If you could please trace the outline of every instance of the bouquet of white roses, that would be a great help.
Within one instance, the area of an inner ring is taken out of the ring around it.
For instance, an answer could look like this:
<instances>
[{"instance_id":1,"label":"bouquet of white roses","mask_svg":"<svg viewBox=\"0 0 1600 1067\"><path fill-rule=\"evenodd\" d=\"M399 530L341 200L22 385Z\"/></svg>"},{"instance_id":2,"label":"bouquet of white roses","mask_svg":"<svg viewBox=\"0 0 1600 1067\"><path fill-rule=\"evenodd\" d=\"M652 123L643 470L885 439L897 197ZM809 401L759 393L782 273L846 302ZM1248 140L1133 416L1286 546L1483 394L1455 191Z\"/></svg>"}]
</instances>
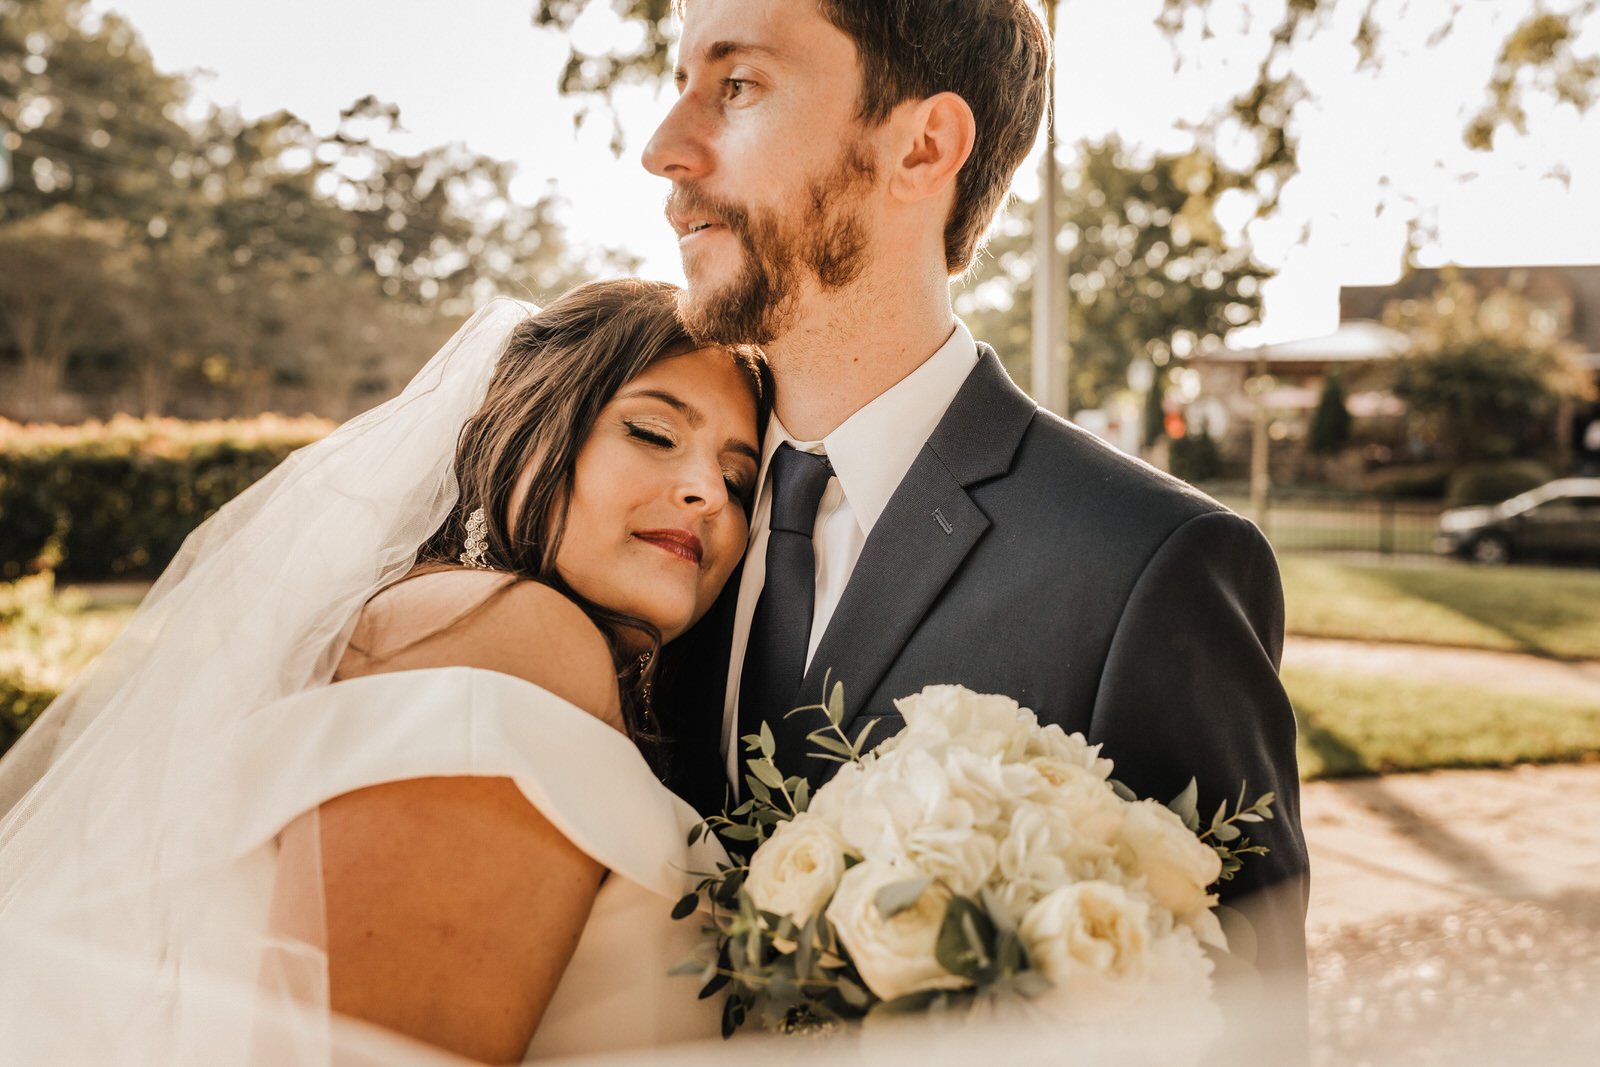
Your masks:
<instances>
[{"instance_id":1,"label":"bouquet of white roses","mask_svg":"<svg viewBox=\"0 0 1600 1067\"><path fill-rule=\"evenodd\" d=\"M771 1028L785 1029L888 1011L948 1006L982 995L1030 997L1060 1017L1085 1020L1171 992L1208 994L1213 963L1202 946L1225 947L1211 886L1238 867L1241 854L1265 852L1242 837L1238 825L1271 818L1271 793L1229 814L1225 803L1202 831L1192 786L1169 806L1137 798L1110 778L1113 765L1081 736L1038 723L1033 713L1005 696L977 694L959 686L934 686L896 702L906 728L863 757L866 735L850 740L841 728L843 693L835 686L822 710L830 723L809 737L841 770L810 798L805 780L778 772L770 730L748 737L748 798L738 809L695 827L690 842L709 832L756 847L748 862L724 864L679 904L675 914L686 918L706 899L711 916L701 954L676 969L703 977L702 998L727 988L722 1027L728 1035L754 1012Z\"/></svg>"}]
</instances>

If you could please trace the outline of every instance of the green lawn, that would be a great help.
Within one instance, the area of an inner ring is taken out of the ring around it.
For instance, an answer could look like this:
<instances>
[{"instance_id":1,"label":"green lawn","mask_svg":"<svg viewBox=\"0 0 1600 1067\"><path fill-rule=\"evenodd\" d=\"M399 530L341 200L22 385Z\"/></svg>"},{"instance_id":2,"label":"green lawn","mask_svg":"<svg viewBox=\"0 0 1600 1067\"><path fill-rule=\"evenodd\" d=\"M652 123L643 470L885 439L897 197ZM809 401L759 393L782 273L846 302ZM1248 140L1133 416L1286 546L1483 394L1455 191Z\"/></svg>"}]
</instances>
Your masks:
<instances>
[{"instance_id":1,"label":"green lawn","mask_svg":"<svg viewBox=\"0 0 1600 1067\"><path fill-rule=\"evenodd\" d=\"M1456 646L1528 653L1558 659L1600 659L1600 570L1517 566L1490 569L1464 566L1361 565L1288 555L1280 558L1286 599L1288 632L1297 635Z\"/></svg>"},{"instance_id":2,"label":"green lawn","mask_svg":"<svg viewBox=\"0 0 1600 1067\"><path fill-rule=\"evenodd\" d=\"M1444 682L1290 668L1282 676L1299 720L1301 776L1308 779L1457 767L1497 767L1526 762L1600 760L1600 707L1584 702Z\"/></svg>"}]
</instances>

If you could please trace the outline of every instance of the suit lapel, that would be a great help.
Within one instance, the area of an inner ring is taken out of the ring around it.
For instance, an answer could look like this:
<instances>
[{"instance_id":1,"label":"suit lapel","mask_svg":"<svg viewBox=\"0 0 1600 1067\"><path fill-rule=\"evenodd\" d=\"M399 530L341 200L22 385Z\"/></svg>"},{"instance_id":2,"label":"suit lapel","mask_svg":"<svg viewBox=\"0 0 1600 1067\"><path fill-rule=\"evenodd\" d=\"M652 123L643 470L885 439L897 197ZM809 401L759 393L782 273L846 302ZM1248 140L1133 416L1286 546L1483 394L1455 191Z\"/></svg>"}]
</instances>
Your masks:
<instances>
[{"instance_id":1,"label":"suit lapel","mask_svg":"<svg viewBox=\"0 0 1600 1067\"><path fill-rule=\"evenodd\" d=\"M822 701L825 676L844 684L846 726L861 713L865 703L959 567L990 526L989 519L968 496L968 487L1005 473L1038 407L1010 381L993 350L980 344L980 360L908 472L873 529L808 670L797 703ZM798 731L801 737L817 723L809 722Z\"/></svg>"}]
</instances>

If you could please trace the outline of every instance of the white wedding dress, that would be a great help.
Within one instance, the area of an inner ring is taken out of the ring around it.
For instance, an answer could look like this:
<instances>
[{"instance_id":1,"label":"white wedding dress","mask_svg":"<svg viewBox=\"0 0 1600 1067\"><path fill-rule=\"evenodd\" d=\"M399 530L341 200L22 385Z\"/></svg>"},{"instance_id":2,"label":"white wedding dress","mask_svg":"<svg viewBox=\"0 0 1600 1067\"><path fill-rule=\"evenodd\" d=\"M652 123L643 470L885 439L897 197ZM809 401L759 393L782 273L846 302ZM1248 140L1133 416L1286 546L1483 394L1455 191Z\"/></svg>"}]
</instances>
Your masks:
<instances>
[{"instance_id":1,"label":"white wedding dress","mask_svg":"<svg viewBox=\"0 0 1600 1067\"><path fill-rule=\"evenodd\" d=\"M699 937L699 919L671 920L672 905L724 856L715 845L685 845L698 814L656 780L642 756L623 734L547 691L513 676L471 668L441 668L373 675L318 687L262 707L240 722L207 770L212 801L171 850L232 858L170 907L188 923L203 926L206 936L177 938L158 967L131 947L128 958L91 960L73 951L72 931L102 932L150 902L109 891L91 912L40 918L40 929L60 931L48 956L8 954L0 1001L16 1013L5 1019L5 1061L30 1064L125 1063L294 1063L339 1060L338 1042L319 1042L315 1013L326 992L325 956L291 931L316 931L320 914L292 915L296 901L317 908L316 896L277 883L282 830L329 799L365 786L440 775L508 777L557 829L609 870L579 943L527 1054L527 1060L661 1046L718 1034L719 1000L699 1000L694 977L669 977L668 969L691 954ZM18 965L43 959L54 963L24 974ZM14 932L20 916L12 915L0 933ZM52 985L54 977L65 1003L53 1003ZM381 1058L410 1055L396 1047Z\"/></svg>"}]
</instances>

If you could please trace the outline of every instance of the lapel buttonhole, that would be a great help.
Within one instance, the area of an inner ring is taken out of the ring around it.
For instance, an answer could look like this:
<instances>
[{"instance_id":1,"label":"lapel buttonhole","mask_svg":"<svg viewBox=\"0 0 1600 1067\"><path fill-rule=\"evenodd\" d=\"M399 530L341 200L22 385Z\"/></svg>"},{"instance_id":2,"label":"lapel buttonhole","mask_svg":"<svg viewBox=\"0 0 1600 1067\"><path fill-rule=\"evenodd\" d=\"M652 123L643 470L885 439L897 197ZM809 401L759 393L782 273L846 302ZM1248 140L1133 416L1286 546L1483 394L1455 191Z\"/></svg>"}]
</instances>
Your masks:
<instances>
[{"instance_id":1,"label":"lapel buttonhole","mask_svg":"<svg viewBox=\"0 0 1600 1067\"><path fill-rule=\"evenodd\" d=\"M941 509L935 509L931 514L946 535L953 535L953 527L943 514Z\"/></svg>"}]
</instances>

